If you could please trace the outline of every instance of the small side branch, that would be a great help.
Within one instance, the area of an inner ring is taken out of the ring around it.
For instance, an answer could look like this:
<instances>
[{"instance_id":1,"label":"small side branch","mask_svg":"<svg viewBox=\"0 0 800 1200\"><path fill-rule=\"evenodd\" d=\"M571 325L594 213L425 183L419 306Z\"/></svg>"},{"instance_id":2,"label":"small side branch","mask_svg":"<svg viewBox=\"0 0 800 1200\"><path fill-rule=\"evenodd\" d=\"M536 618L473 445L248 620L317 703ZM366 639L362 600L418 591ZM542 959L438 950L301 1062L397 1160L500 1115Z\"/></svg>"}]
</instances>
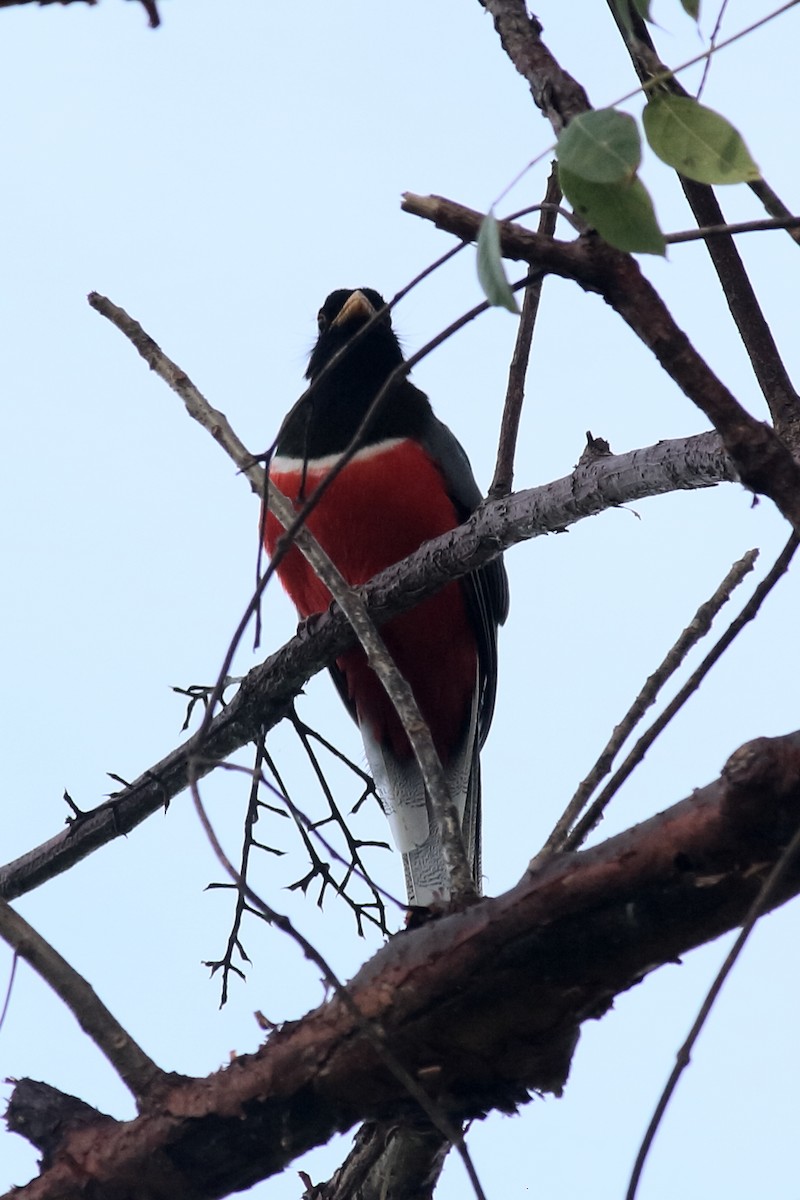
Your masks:
<instances>
[{"instance_id":1,"label":"small side branch","mask_svg":"<svg viewBox=\"0 0 800 1200\"><path fill-rule=\"evenodd\" d=\"M292 531L292 539L344 613L371 666L390 698L407 735L422 775L435 819L441 834L443 852L451 880L453 900L475 900L477 893L464 847L457 810L449 793L444 773L429 730L419 711L414 695L392 660L359 594L347 584L335 565L306 528ZM232 430L224 414L212 408L183 370L176 365L134 319L107 298L93 292L88 297L90 305L116 325L129 339L148 364L182 399L190 415L207 429L249 479L254 491L264 495L264 472ZM297 514L291 502L272 485L268 489L268 506L286 531L291 530L296 523ZM208 712L197 737L198 754L205 754L205 732L211 716Z\"/></svg>"},{"instance_id":2,"label":"small side branch","mask_svg":"<svg viewBox=\"0 0 800 1200\"><path fill-rule=\"evenodd\" d=\"M800 403L732 236L719 235L706 239L706 246L731 314L778 432L800 429ZM672 94L686 98L689 94L659 58L645 23L635 12L631 14L634 34L628 35L622 26L613 1L609 0L609 5L620 29L636 73L643 83L657 76L667 76L663 84ZM699 226L724 227L724 217L718 200L712 187L679 175L680 184ZM791 216L781 203L779 213L774 213L775 203L770 203L772 215ZM774 194L764 185L763 193Z\"/></svg>"},{"instance_id":3,"label":"small side branch","mask_svg":"<svg viewBox=\"0 0 800 1200\"><path fill-rule=\"evenodd\" d=\"M708 633L715 618L734 590L754 567L758 554L758 550L750 550L733 566L713 595L701 605L690 622L657 669L648 679L626 714L615 728L610 739L589 773L582 781L536 859L536 863L565 848L569 831L600 782L610 771L615 757L636 726L656 700L661 689L679 668L694 645Z\"/></svg>"},{"instance_id":4,"label":"small side branch","mask_svg":"<svg viewBox=\"0 0 800 1200\"><path fill-rule=\"evenodd\" d=\"M800 532L800 469L789 449L770 427L752 417L717 377L676 322L656 290L643 275L635 259L592 236L578 238L570 243L549 239L508 221L499 228L503 255L526 262L533 267L571 279L586 290L599 293L653 353L668 375L717 429L743 483L752 490L770 497L796 532ZM484 215L439 196L404 194L402 208L465 240L475 241Z\"/></svg>"},{"instance_id":5,"label":"small side branch","mask_svg":"<svg viewBox=\"0 0 800 1200\"><path fill-rule=\"evenodd\" d=\"M514 471L514 459L525 392L525 383L532 341L541 298L543 277L538 275L525 290L520 321L510 367L507 389L503 410L494 476L488 494L490 500L511 493ZM538 232L545 236L554 236L561 194L555 164L549 176L544 200L541 206Z\"/></svg>"},{"instance_id":6,"label":"small side branch","mask_svg":"<svg viewBox=\"0 0 800 1200\"><path fill-rule=\"evenodd\" d=\"M499 552L529 538L563 531L579 520L643 499L681 489L703 488L735 479L735 472L715 433L707 433L684 439L675 439L620 455L610 455L582 465L560 480L483 505L462 528L431 542L402 563L388 569L361 590L369 610L378 624L495 557ZM312 635L297 636L248 674L224 711L216 716L205 737L203 757L198 758L194 738L188 740L73 826L0 869L0 895L11 901L73 866L102 845L126 834L188 787L189 759L199 780L221 761L282 720L305 683L352 643L352 634L341 612L321 616Z\"/></svg>"},{"instance_id":7,"label":"small side branch","mask_svg":"<svg viewBox=\"0 0 800 1200\"><path fill-rule=\"evenodd\" d=\"M19 957L23 958L50 986L72 1013L85 1033L90 1037L140 1104L152 1091L155 1085L164 1084L168 1077L141 1049L102 1002L87 981L27 922L4 901L0 900L0 935Z\"/></svg>"}]
</instances>

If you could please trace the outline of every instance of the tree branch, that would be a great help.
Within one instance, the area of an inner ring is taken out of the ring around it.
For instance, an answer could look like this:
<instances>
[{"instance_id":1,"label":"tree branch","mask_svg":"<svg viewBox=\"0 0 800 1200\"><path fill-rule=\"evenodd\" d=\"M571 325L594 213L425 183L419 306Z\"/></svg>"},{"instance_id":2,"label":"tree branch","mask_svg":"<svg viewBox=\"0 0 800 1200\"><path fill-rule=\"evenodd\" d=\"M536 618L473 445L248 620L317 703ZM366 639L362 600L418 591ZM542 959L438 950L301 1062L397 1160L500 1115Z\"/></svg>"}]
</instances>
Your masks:
<instances>
[{"instance_id":1,"label":"tree branch","mask_svg":"<svg viewBox=\"0 0 800 1200\"><path fill-rule=\"evenodd\" d=\"M609 774L617 754L647 711L655 702L662 688L682 664L693 647L710 631L712 623L735 589L754 568L759 550L751 549L734 564L712 596L701 604L694 616L657 668L649 677L623 718L615 727L609 740L588 774L581 782L535 860L542 861L551 854L564 850L570 830L604 777Z\"/></svg>"},{"instance_id":2,"label":"tree branch","mask_svg":"<svg viewBox=\"0 0 800 1200\"><path fill-rule=\"evenodd\" d=\"M716 376L674 320L660 296L645 277L633 257L614 249L595 236L581 237L570 243L545 238L511 222L500 224L502 254L576 282L586 290L598 292L653 353L668 375L716 427L743 483L753 491L769 496L796 532L800 532L800 468L787 447L770 428L750 415ZM436 226L465 240L475 241L484 215L439 196L424 197L405 193L402 206L404 210L433 222Z\"/></svg>"},{"instance_id":3,"label":"tree branch","mask_svg":"<svg viewBox=\"0 0 800 1200\"><path fill-rule=\"evenodd\" d=\"M564 1086L581 1022L603 1016L616 996L654 969L739 924L800 822L800 733L750 742L732 755L720 778L671 809L590 850L558 857L537 873L528 873L512 891L393 938L354 978L348 989L360 1013L381 1024L390 1050L454 1118L484 1115L490 1107L510 1111L533 1089L559 1094ZM91 1190L94 1200L117 1199L130 1179L151 1199L219 1197L274 1174L300 1153L359 1120L402 1113L408 1097L348 1007L337 996L303 1018L276 1031L255 1054L243 1056L209 1078L179 1082L164 1095L162 1103L134 1121L70 1132L41 1177L14 1193L14 1200L77 1200ZM773 907L800 891L800 869L795 865L769 903ZM158 1164L170 1163L168 1182L159 1179Z\"/></svg>"},{"instance_id":4,"label":"tree branch","mask_svg":"<svg viewBox=\"0 0 800 1200\"><path fill-rule=\"evenodd\" d=\"M98 0L0 0L0 8L17 6L29 3L37 3L41 6L57 3L65 5L82 1L90 6L95 6ZM160 24L160 19L157 9L155 0L139 0L146 12L150 28L156 29Z\"/></svg>"},{"instance_id":5,"label":"tree branch","mask_svg":"<svg viewBox=\"0 0 800 1200\"><path fill-rule=\"evenodd\" d=\"M800 430L800 404L733 238L729 234L705 239L705 243L731 314L778 432ZM644 83L669 71L658 55L645 23L635 11L630 14L634 34L627 34L612 0L608 2L640 81ZM712 187L678 174L678 179L699 227L725 225L722 209ZM662 85L673 94L684 98L690 95L673 75Z\"/></svg>"},{"instance_id":6,"label":"tree branch","mask_svg":"<svg viewBox=\"0 0 800 1200\"><path fill-rule=\"evenodd\" d=\"M529 16L524 0L478 0L491 15L503 48L517 70L528 82L534 102L549 121L557 136L571 118L592 107L583 87L561 67L541 39L542 27L536 17Z\"/></svg>"},{"instance_id":7,"label":"tree branch","mask_svg":"<svg viewBox=\"0 0 800 1200\"><path fill-rule=\"evenodd\" d=\"M298 524L303 514L272 484L267 487L263 469L232 430L224 414L212 408L183 370L176 365L132 317L105 297L93 291L88 297L90 305L114 323L131 341L151 368L181 397L190 415L207 429L248 478L254 490L266 497L267 505L286 531L279 542L273 568L292 543L298 547L345 616L393 705L416 758L440 836L454 901L469 902L477 898L478 893L464 846L459 815L448 788L446 778L429 729L420 712L412 690L396 666L366 608L359 592L350 587L306 526ZM244 626L240 622L196 740L198 757L204 757L205 735L212 719L213 701L217 699ZM256 605L270 575L264 577L245 617Z\"/></svg>"},{"instance_id":8,"label":"tree branch","mask_svg":"<svg viewBox=\"0 0 800 1200\"><path fill-rule=\"evenodd\" d=\"M88 982L26 921L4 901L0 899L0 937L39 974L69 1009L81 1027L106 1058L139 1103L143 1101L156 1085L162 1085L169 1077L143 1051L102 1002Z\"/></svg>"},{"instance_id":9,"label":"tree branch","mask_svg":"<svg viewBox=\"0 0 800 1200\"><path fill-rule=\"evenodd\" d=\"M651 496L733 480L736 476L715 434L707 433L686 439L676 439L621 455L609 455L581 465L559 481L484 504L462 528L426 544L405 562L389 568L361 590L368 608L377 624L406 609L455 578L464 575L516 543L545 534L562 532L579 520ZM198 761L196 739L190 738L93 811L41 845L0 869L0 895L11 901L66 870L112 839L124 836L188 786L188 764L193 755L198 779L209 772L221 761L281 721L307 680L327 665L352 642L352 634L342 613L323 614L312 633L299 634L249 673L233 699L213 721L203 743L203 757Z\"/></svg>"}]
</instances>

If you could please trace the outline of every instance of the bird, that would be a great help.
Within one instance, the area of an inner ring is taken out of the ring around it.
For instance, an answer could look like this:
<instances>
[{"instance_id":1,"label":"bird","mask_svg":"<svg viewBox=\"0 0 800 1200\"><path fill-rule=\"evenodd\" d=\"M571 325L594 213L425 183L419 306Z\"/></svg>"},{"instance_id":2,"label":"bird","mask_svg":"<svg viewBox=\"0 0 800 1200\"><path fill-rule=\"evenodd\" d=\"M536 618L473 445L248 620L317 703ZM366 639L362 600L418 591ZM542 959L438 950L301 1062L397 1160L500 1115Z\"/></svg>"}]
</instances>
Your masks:
<instances>
[{"instance_id":1,"label":"bird","mask_svg":"<svg viewBox=\"0 0 800 1200\"><path fill-rule=\"evenodd\" d=\"M405 358L382 296L371 288L333 290L318 312L318 334L305 371L310 386L281 424L268 478L299 509L339 459L363 423L374 400L392 376L383 399L361 432L357 449L307 518L307 526L351 587L361 585L426 542L460 525L483 501L466 453L451 431L434 414L427 396L399 372ZM461 821L464 843L477 891L481 891L481 795L479 754L489 732L496 695L498 626L506 620L509 602L507 576L500 557L385 623L380 632L395 664L408 683L430 731ZM330 669L336 688L360 728L366 756L395 843L402 856L409 905L411 909L449 901L451 890L440 837L409 740L387 695L359 645L341 653ZM290 547L276 569L302 621L328 609L332 597L296 547ZM263 523L266 552L272 557L284 529L270 512ZM347 343L370 322L370 327L352 346Z\"/></svg>"}]
</instances>

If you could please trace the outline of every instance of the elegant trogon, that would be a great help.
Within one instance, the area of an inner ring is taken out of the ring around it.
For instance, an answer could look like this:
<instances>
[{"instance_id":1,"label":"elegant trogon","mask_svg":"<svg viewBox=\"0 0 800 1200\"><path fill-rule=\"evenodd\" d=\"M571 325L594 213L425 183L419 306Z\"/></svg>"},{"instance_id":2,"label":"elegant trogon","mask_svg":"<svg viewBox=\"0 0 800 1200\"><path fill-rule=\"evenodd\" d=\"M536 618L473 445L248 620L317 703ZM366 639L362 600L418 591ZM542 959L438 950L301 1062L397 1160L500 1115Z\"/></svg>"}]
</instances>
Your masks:
<instances>
[{"instance_id":1,"label":"elegant trogon","mask_svg":"<svg viewBox=\"0 0 800 1200\"><path fill-rule=\"evenodd\" d=\"M307 519L310 530L349 583L356 586L415 551L422 543L458 526L480 503L481 497L464 450L448 428L434 416L427 397L404 377L392 385L362 433L358 449ZM509 603L506 574L499 558L383 625L381 633L394 662L411 687L443 765L451 795L461 817L465 845L476 883L481 887L479 752L490 728L496 688L498 625L505 620ZM314 491L353 438L375 397L404 356L386 313L326 371L332 359L385 304L376 290L334 290L318 313L319 334L305 375L314 386L283 421L270 471L271 481L299 507ZM360 727L367 758L398 848L403 855L409 904L424 905L449 896L449 884L439 836L410 745L392 704L359 646L342 653L331 671L338 690ZM297 549L292 547L277 567L281 579L302 618L327 610L331 596ZM265 545L271 555L283 529L271 514L265 521Z\"/></svg>"}]
</instances>

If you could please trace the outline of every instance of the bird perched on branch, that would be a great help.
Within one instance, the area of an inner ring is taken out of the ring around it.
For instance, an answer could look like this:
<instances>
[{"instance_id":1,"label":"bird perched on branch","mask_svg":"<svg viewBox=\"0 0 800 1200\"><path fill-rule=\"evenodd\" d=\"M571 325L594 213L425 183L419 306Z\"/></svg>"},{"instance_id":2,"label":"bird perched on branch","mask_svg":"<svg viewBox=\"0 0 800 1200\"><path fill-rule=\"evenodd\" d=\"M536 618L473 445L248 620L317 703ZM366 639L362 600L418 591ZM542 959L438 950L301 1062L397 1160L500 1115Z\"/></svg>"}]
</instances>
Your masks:
<instances>
[{"instance_id":1,"label":"bird perched on branch","mask_svg":"<svg viewBox=\"0 0 800 1200\"><path fill-rule=\"evenodd\" d=\"M350 585L359 585L416 550L424 542L456 527L480 504L481 495L462 447L447 427L434 416L427 397L402 375L393 380L359 437L358 448L306 521L308 527ZM380 629L388 651L412 690L440 758L451 795L461 818L465 846L476 883L480 889L480 750L488 733L494 706L497 669L497 629L508 613L506 572L498 559L387 622ZM318 314L319 334L306 371L312 390L287 416L279 434L269 478L299 508L345 451L390 375L405 361L388 313L375 319L385 302L373 288L333 291ZM360 727L367 758L398 848L403 856L409 904L424 905L449 897L450 889L441 843L409 741L392 704L359 646L340 655L331 671L339 693ZM332 597L297 549L292 547L278 566L278 574L303 619L326 610ZM271 556L284 529L270 513L265 521L265 545ZM326 371L334 356L371 321L370 328Z\"/></svg>"}]
</instances>

